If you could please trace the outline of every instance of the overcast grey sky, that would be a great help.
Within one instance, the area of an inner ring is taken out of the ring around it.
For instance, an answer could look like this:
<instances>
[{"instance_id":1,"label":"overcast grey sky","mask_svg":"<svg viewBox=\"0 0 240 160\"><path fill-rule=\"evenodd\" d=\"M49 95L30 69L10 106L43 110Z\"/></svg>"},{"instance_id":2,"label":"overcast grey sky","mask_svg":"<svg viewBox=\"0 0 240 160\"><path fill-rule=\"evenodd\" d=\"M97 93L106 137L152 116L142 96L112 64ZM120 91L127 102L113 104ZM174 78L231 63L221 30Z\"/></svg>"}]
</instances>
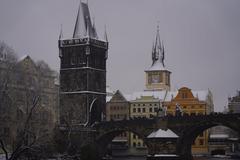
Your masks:
<instances>
[{"instance_id":1,"label":"overcast grey sky","mask_svg":"<svg viewBox=\"0 0 240 160\"><path fill-rule=\"evenodd\" d=\"M220 111L227 102L227 97L234 95L237 89L240 89L240 26L240 0L89 0L89 4L91 15L95 19L98 35L103 35L105 23L107 27L109 42L109 56L107 66L107 83L114 89L119 89L124 93L130 93L134 91L140 91L144 89L145 81L145 75L144 70L151 66L151 50L156 31L157 22L159 21L161 38L164 42L166 50L166 59L165 63L167 67L172 73L171 79L172 89L175 90L183 86L189 87L194 90L204 90L209 88L213 93L214 98L215 110ZM63 24L63 30L64 38L72 38L79 0L0 0L0 40L4 41L15 49L20 56L27 54L31 56L35 60L44 59L54 70L59 70L59 63L57 42L60 30L60 25Z\"/></svg>"}]
</instances>

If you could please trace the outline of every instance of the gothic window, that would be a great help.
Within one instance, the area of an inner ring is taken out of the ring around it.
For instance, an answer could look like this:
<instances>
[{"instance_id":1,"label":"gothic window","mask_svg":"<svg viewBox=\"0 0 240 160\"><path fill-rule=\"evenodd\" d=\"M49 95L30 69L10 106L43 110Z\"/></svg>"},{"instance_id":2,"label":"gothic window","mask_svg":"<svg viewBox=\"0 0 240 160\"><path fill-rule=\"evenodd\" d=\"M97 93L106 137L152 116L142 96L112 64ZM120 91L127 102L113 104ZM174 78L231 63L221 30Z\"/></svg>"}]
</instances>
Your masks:
<instances>
[{"instance_id":1,"label":"gothic window","mask_svg":"<svg viewBox=\"0 0 240 160\"><path fill-rule=\"evenodd\" d=\"M75 65L77 61L76 53L72 53L71 59L70 63L72 64L70 65Z\"/></svg>"},{"instance_id":2,"label":"gothic window","mask_svg":"<svg viewBox=\"0 0 240 160\"><path fill-rule=\"evenodd\" d=\"M90 47L88 45L86 48L86 55L89 55L90 53Z\"/></svg>"},{"instance_id":3,"label":"gothic window","mask_svg":"<svg viewBox=\"0 0 240 160\"><path fill-rule=\"evenodd\" d=\"M17 112L17 120L22 120L24 114L23 114L22 110L18 109Z\"/></svg>"},{"instance_id":4,"label":"gothic window","mask_svg":"<svg viewBox=\"0 0 240 160\"><path fill-rule=\"evenodd\" d=\"M100 79L101 81L101 74L100 73L96 73L95 78L95 88L96 90L100 90L101 83Z\"/></svg>"}]
</instances>

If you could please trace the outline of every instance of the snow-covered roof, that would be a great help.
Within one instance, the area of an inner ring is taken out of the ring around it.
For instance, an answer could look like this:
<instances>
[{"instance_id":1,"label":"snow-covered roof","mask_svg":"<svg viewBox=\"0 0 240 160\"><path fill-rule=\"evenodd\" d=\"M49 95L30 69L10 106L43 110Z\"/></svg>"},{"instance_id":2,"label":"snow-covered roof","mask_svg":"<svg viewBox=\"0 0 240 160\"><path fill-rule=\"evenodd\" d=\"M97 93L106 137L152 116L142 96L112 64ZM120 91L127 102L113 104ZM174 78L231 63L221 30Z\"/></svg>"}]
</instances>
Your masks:
<instances>
[{"instance_id":1,"label":"snow-covered roof","mask_svg":"<svg viewBox=\"0 0 240 160\"><path fill-rule=\"evenodd\" d=\"M24 55L18 59L18 62L20 62L27 58L28 57L30 56L28 55Z\"/></svg>"},{"instance_id":2,"label":"snow-covered roof","mask_svg":"<svg viewBox=\"0 0 240 160\"><path fill-rule=\"evenodd\" d=\"M148 134L147 138L178 138L178 137L174 132L169 129L165 130L159 129L159 130L152 132L149 136Z\"/></svg>"},{"instance_id":3,"label":"snow-covered roof","mask_svg":"<svg viewBox=\"0 0 240 160\"><path fill-rule=\"evenodd\" d=\"M111 100L112 96L106 96L106 102L109 102Z\"/></svg>"},{"instance_id":4,"label":"snow-covered roof","mask_svg":"<svg viewBox=\"0 0 240 160\"><path fill-rule=\"evenodd\" d=\"M211 134L210 137L212 139L218 139L229 138L229 135L227 134Z\"/></svg>"},{"instance_id":5,"label":"snow-covered roof","mask_svg":"<svg viewBox=\"0 0 240 160\"><path fill-rule=\"evenodd\" d=\"M157 61L153 62L155 63L148 69L144 71L169 71L163 66L163 62L162 64L159 60Z\"/></svg>"},{"instance_id":6,"label":"snow-covered roof","mask_svg":"<svg viewBox=\"0 0 240 160\"><path fill-rule=\"evenodd\" d=\"M145 90L147 91L137 92L133 92L132 94L124 95L125 98L129 101L133 101L139 99L144 96L153 96L151 97L156 98L160 100L163 100L166 93L166 91L149 91Z\"/></svg>"},{"instance_id":7,"label":"snow-covered roof","mask_svg":"<svg viewBox=\"0 0 240 160\"><path fill-rule=\"evenodd\" d=\"M152 97L157 98L162 101L162 100L166 101L170 101L177 96L178 92L179 91L168 91L167 90L167 95L166 92L166 91L152 91L144 90L146 91L138 92L133 92L132 94L124 95L125 97L128 101L132 101L138 99L139 99L143 96L154 96ZM199 91L195 90L196 91L192 91L194 97L198 98L200 101L204 101L206 100L208 95L208 91L207 90L203 90ZM165 93L166 95L166 98L165 95ZM165 99L163 98L165 97Z\"/></svg>"},{"instance_id":8,"label":"snow-covered roof","mask_svg":"<svg viewBox=\"0 0 240 160\"><path fill-rule=\"evenodd\" d=\"M174 154L155 154L153 155L148 155L148 157L169 157L167 158L172 157L180 157L178 155Z\"/></svg>"},{"instance_id":9,"label":"snow-covered roof","mask_svg":"<svg viewBox=\"0 0 240 160\"><path fill-rule=\"evenodd\" d=\"M127 101L134 101L142 98L143 97L151 96L156 99L162 101L170 101L177 96L178 92L179 91L167 91L167 92L163 90L164 91L160 91L156 90L156 91L145 90L143 91L134 92L131 94L123 94ZM207 97L209 93L208 90L197 90L193 91L192 89L193 96L197 98L201 101L206 101ZM107 103L112 97L112 96L108 94L107 99ZM166 94L166 98L165 96Z\"/></svg>"}]
</instances>

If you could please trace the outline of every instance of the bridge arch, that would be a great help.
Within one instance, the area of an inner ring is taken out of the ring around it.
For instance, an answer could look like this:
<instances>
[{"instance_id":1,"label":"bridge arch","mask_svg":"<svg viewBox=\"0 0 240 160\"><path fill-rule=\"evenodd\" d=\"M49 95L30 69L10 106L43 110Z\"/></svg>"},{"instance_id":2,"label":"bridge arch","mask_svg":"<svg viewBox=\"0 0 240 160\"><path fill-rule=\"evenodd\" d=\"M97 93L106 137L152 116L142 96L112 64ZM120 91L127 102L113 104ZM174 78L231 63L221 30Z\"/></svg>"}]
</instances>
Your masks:
<instances>
[{"instance_id":1,"label":"bridge arch","mask_svg":"<svg viewBox=\"0 0 240 160\"><path fill-rule=\"evenodd\" d=\"M107 148L110 143L111 145L112 140L116 137L125 132L127 132L132 133L136 135L141 139L143 140L143 142L146 146L148 149L148 145L146 141L145 140L146 137L141 133L139 133L139 132L129 128L122 128L120 129L121 128L117 129L110 130L102 134L97 137L96 142L98 149L98 150L102 157L103 156L107 153Z\"/></svg>"},{"instance_id":2,"label":"bridge arch","mask_svg":"<svg viewBox=\"0 0 240 160\"><path fill-rule=\"evenodd\" d=\"M142 139L147 148L149 148L149 145L147 141L146 142L146 137L151 133L155 127L154 126L156 123L157 122L153 119L140 118L137 118L128 120L127 119L118 121L104 121L100 123L96 123L93 127L95 128L98 133L97 137L95 139L96 146L100 146L100 152L102 153L106 153L107 145L111 143L114 138L115 137L122 133L127 131L128 132L134 133L136 135L141 139Z\"/></svg>"},{"instance_id":3,"label":"bridge arch","mask_svg":"<svg viewBox=\"0 0 240 160\"><path fill-rule=\"evenodd\" d=\"M235 131L240 135L240 119L236 116L235 118L233 114L233 117L230 116L226 118L226 116L216 115L217 116L212 115L212 117L209 116L208 118L202 119L190 126L185 128L181 134L178 141L177 148L177 152L181 155L185 156L185 159L192 159L189 157L192 157L192 152L191 150L193 142L194 142L198 135L199 135L206 130L216 126L224 126L229 128ZM234 120L234 124L233 122Z\"/></svg>"}]
</instances>

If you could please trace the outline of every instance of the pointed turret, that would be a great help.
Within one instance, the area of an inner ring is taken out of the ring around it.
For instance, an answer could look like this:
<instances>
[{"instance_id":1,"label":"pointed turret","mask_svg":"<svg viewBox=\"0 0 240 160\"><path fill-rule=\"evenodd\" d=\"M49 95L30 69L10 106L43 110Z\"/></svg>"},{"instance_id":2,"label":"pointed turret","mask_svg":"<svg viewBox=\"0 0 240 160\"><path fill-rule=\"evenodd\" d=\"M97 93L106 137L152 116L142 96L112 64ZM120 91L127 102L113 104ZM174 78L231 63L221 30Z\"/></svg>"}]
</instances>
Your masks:
<instances>
[{"instance_id":1,"label":"pointed turret","mask_svg":"<svg viewBox=\"0 0 240 160\"><path fill-rule=\"evenodd\" d=\"M106 29L106 25L105 25L104 38L105 42L108 42L108 38Z\"/></svg>"},{"instance_id":2,"label":"pointed turret","mask_svg":"<svg viewBox=\"0 0 240 160\"><path fill-rule=\"evenodd\" d=\"M63 36L62 25L61 26L59 37L59 40L61 40Z\"/></svg>"}]
</instances>

